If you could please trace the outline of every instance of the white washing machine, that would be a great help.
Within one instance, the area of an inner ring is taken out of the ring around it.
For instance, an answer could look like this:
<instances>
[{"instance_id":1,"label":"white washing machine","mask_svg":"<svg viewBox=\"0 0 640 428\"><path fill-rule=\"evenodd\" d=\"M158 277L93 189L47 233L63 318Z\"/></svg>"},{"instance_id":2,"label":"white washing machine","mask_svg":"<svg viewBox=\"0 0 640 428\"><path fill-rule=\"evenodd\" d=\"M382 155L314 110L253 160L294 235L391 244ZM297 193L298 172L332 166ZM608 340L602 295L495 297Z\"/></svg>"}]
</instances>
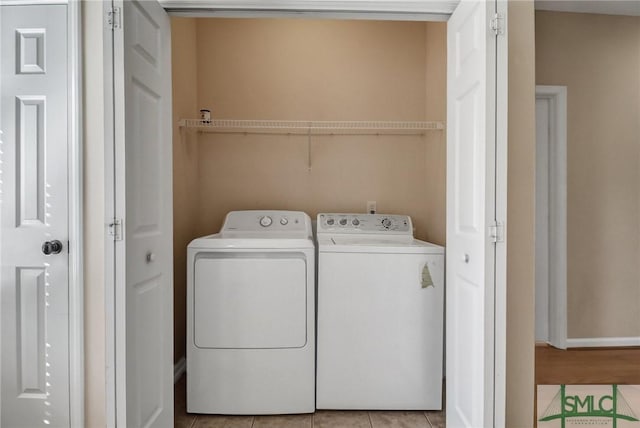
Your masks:
<instances>
[{"instance_id":1,"label":"white washing machine","mask_svg":"<svg viewBox=\"0 0 640 428\"><path fill-rule=\"evenodd\" d=\"M187 411L192 413L253 414L309 413L315 410L315 254L310 217L302 212L280 211L236 211L228 214L220 233L193 240L188 247L187 338Z\"/></svg>"},{"instance_id":2,"label":"white washing machine","mask_svg":"<svg viewBox=\"0 0 640 428\"><path fill-rule=\"evenodd\" d=\"M442 408L444 261L444 247L414 239L411 218L403 215L337 214L319 214L317 219L318 281L317 380L317 409L433 410Z\"/></svg>"}]
</instances>

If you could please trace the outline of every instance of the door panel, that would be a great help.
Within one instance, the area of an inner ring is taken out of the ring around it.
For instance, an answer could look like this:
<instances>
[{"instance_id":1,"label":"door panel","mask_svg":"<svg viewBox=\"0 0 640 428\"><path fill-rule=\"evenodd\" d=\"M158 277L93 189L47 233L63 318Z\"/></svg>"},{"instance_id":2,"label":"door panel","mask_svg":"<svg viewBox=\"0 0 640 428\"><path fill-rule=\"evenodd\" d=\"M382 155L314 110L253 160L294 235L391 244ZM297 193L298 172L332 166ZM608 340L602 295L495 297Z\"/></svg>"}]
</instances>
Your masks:
<instances>
[{"instance_id":1,"label":"door panel","mask_svg":"<svg viewBox=\"0 0 640 428\"><path fill-rule=\"evenodd\" d=\"M124 313L120 313L116 341L121 345L117 361L117 379L126 386L117 390L117 408L119 425L142 427L164 427L173 425L173 324L172 183L171 76L170 21L163 8L156 1L117 1L114 6L122 8L122 27L114 30L116 157L116 216L124 218L125 231L123 241L116 244L117 298L125 307Z\"/></svg>"},{"instance_id":2,"label":"door panel","mask_svg":"<svg viewBox=\"0 0 640 428\"><path fill-rule=\"evenodd\" d=\"M12 427L69 426L69 383L68 236L68 172L67 9L66 5L1 6L2 73L1 102L2 143L0 147L1 179L0 281L1 285L2 408L0 425ZM45 256L41 249L44 242L56 239L63 243L63 252Z\"/></svg>"},{"instance_id":3,"label":"door panel","mask_svg":"<svg viewBox=\"0 0 640 428\"><path fill-rule=\"evenodd\" d=\"M303 255L293 255L284 259L280 253L275 257L264 257L264 255L237 257L229 255L214 258L198 257L195 262L194 301L194 343L199 348L212 348L252 349L261 348L300 348L306 346L307 318L307 266Z\"/></svg>"},{"instance_id":4,"label":"door panel","mask_svg":"<svg viewBox=\"0 0 640 428\"><path fill-rule=\"evenodd\" d=\"M495 248L489 237L489 227L495 219L495 154L496 146L495 123L495 69L496 47L495 35L489 28L489 21L495 10L495 2L467 1L463 0L448 21L448 75L447 182L447 308L446 312L447 344L447 425L454 427L489 427L494 425L493 405L494 395L494 328Z\"/></svg>"}]
</instances>

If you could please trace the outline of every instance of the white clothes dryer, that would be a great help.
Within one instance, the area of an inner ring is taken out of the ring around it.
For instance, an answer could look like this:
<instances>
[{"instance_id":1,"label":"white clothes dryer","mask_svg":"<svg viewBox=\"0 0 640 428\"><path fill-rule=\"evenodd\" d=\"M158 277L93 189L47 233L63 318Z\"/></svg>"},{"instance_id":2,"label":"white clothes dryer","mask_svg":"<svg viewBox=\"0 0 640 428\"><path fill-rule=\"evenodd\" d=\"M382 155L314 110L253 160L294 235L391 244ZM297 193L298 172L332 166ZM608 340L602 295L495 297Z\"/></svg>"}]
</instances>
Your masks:
<instances>
[{"instance_id":1,"label":"white clothes dryer","mask_svg":"<svg viewBox=\"0 0 640 428\"><path fill-rule=\"evenodd\" d=\"M433 410L442 408L444 277L444 247L414 239L411 218L403 215L353 214L318 214L317 222L318 276L317 385L316 406L320 409Z\"/></svg>"},{"instance_id":2,"label":"white clothes dryer","mask_svg":"<svg viewBox=\"0 0 640 428\"><path fill-rule=\"evenodd\" d=\"M196 239L188 247L187 281L187 411L195 413L254 414L310 413L315 410L315 254L310 217L303 212L281 211L237 211L228 213L220 233Z\"/></svg>"}]
</instances>

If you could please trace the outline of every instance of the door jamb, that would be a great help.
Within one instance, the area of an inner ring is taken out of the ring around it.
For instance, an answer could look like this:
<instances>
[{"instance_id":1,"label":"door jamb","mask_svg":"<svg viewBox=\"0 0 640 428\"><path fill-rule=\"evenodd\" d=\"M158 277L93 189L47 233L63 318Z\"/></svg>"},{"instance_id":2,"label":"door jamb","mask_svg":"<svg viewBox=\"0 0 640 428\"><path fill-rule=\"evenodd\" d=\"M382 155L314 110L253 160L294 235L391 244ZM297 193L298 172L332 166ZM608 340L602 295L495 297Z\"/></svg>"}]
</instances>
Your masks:
<instances>
[{"instance_id":1,"label":"door jamb","mask_svg":"<svg viewBox=\"0 0 640 428\"><path fill-rule=\"evenodd\" d=\"M496 0L496 12L503 17L503 34L496 37L496 86L495 115L496 125L495 129L496 137L495 162L495 221L505 224L505 238L503 242L497 242L495 246L494 305L494 416L494 427L506 427L506 392L507 360L506 356L507 342L507 270L508 220L507 212L508 140L508 74L508 22L508 5L506 0Z\"/></svg>"},{"instance_id":2,"label":"door jamb","mask_svg":"<svg viewBox=\"0 0 640 428\"><path fill-rule=\"evenodd\" d=\"M69 172L69 272L69 368L70 427L81 427L85 425L84 414L84 315L83 270L84 266L83 255L83 163L82 134L83 130L82 113L82 79L81 2L73 0L67 3L68 47L68 84L69 116L68 126L69 144L68 154Z\"/></svg>"},{"instance_id":3,"label":"door jamb","mask_svg":"<svg viewBox=\"0 0 640 428\"><path fill-rule=\"evenodd\" d=\"M552 86L536 85L536 100L548 100L550 104L550 127L549 168L549 232L549 258L553 263L550 267L548 286L549 290L548 313L548 343L560 349L566 349L567 345L567 86ZM536 236L541 232L536 228ZM537 166L536 174L540 173Z\"/></svg>"}]
</instances>

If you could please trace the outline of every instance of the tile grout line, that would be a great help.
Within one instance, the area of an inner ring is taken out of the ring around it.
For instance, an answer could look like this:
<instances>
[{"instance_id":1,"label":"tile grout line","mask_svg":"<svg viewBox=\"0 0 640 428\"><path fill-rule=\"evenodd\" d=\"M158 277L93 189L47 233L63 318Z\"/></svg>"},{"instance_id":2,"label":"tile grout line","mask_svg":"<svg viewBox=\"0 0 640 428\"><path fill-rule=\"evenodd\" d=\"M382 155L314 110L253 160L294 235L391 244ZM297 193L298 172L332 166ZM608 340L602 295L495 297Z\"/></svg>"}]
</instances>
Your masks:
<instances>
[{"instance_id":1,"label":"tile grout line","mask_svg":"<svg viewBox=\"0 0 640 428\"><path fill-rule=\"evenodd\" d=\"M198 416L196 415L193 420L192 422L189 426L189 428L191 428L195 427L195 426Z\"/></svg>"},{"instance_id":2,"label":"tile grout line","mask_svg":"<svg viewBox=\"0 0 640 428\"><path fill-rule=\"evenodd\" d=\"M367 413L367 414L370 424L370 428L373 428L373 423L371 418L371 414L368 410Z\"/></svg>"},{"instance_id":3,"label":"tile grout line","mask_svg":"<svg viewBox=\"0 0 640 428\"><path fill-rule=\"evenodd\" d=\"M423 414L430 428L434 428L433 425L430 420L426 412L423 412Z\"/></svg>"}]
</instances>

